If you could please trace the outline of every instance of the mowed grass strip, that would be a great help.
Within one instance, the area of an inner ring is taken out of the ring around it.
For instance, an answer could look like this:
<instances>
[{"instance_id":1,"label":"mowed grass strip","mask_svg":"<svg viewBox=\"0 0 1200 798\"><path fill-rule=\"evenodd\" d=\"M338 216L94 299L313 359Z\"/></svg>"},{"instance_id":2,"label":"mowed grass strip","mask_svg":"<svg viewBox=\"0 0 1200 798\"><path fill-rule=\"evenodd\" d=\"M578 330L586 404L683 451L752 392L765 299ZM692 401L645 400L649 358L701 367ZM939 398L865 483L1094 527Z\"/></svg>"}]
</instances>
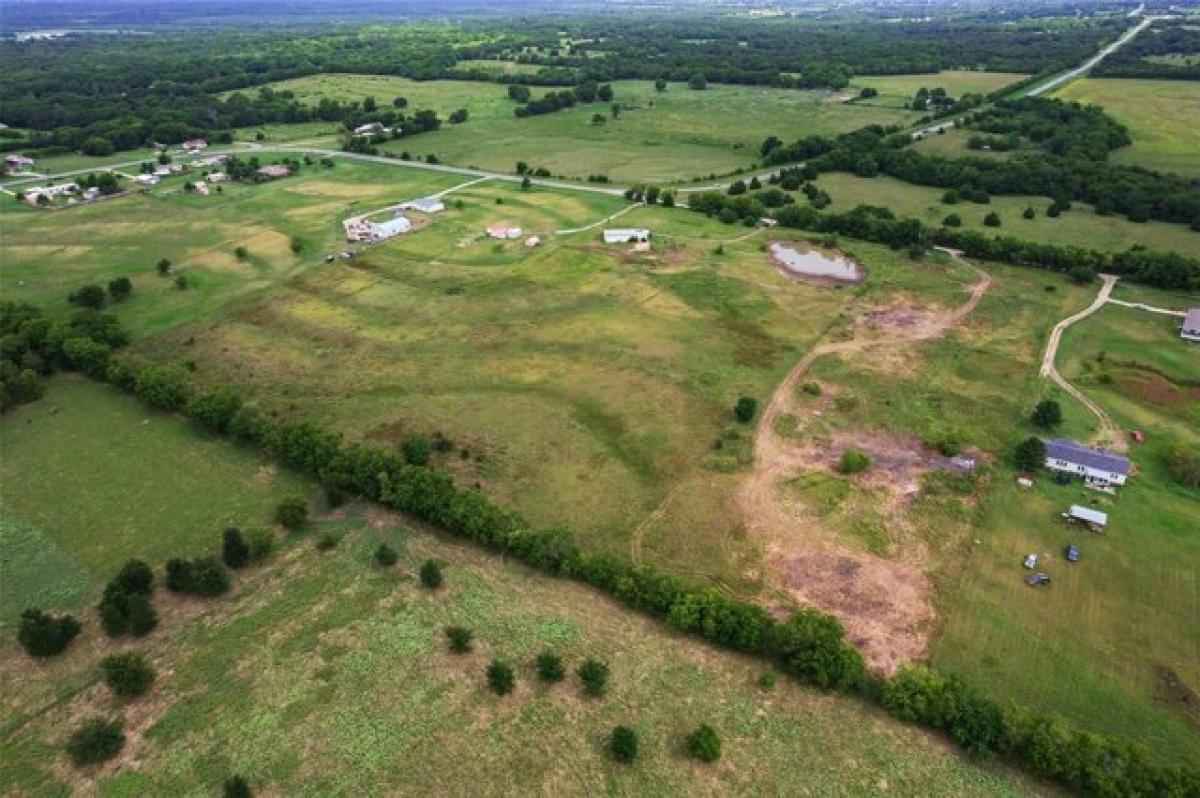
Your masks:
<instances>
[{"instance_id":1,"label":"mowed grass strip","mask_svg":"<svg viewBox=\"0 0 1200 798\"><path fill-rule=\"evenodd\" d=\"M255 455L221 440L207 438L175 418L143 407L110 387L75 377L54 378L44 399L8 412L0 423L0 507L3 513L0 531L6 556L0 562L0 629L5 629L28 606L78 608L132 556L158 566L170 558L215 551L225 526L253 527L270 525L275 504L285 495L312 495L313 487Z\"/></svg>"}]
</instances>

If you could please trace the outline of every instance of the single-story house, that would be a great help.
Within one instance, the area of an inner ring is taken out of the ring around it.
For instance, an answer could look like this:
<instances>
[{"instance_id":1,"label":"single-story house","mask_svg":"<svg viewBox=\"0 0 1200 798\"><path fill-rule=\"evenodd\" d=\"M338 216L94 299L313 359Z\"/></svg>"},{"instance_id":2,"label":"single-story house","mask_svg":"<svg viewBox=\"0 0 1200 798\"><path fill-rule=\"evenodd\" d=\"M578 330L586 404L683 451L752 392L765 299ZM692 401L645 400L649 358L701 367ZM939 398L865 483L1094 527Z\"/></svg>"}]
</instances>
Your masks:
<instances>
[{"instance_id":1,"label":"single-story house","mask_svg":"<svg viewBox=\"0 0 1200 798\"><path fill-rule=\"evenodd\" d=\"M160 165L154 169L153 174L159 177L164 177L168 176L172 173L170 168L166 165Z\"/></svg>"},{"instance_id":2,"label":"single-story house","mask_svg":"<svg viewBox=\"0 0 1200 798\"><path fill-rule=\"evenodd\" d=\"M603 234L604 241L608 244L625 243L648 242L650 239L650 231L647 229L631 228L619 228L617 229L604 229Z\"/></svg>"},{"instance_id":3,"label":"single-story house","mask_svg":"<svg viewBox=\"0 0 1200 798\"><path fill-rule=\"evenodd\" d=\"M206 179L210 183L215 183L222 182L226 179L226 175L222 172L212 172L208 174Z\"/></svg>"},{"instance_id":4,"label":"single-story house","mask_svg":"<svg viewBox=\"0 0 1200 798\"><path fill-rule=\"evenodd\" d=\"M1200 308L1191 308L1187 313L1180 330L1180 337L1185 340L1194 341L1200 341Z\"/></svg>"},{"instance_id":5,"label":"single-story house","mask_svg":"<svg viewBox=\"0 0 1200 798\"><path fill-rule=\"evenodd\" d=\"M1124 456L1098 449L1093 449L1072 441L1061 439L1042 439L1046 449L1045 467L1057 472L1082 476L1088 486L1106 487L1124 484L1131 470L1130 461Z\"/></svg>"},{"instance_id":6,"label":"single-story house","mask_svg":"<svg viewBox=\"0 0 1200 798\"><path fill-rule=\"evenodd\" d=\"M527 238L524 243L526 247L531 248L538 246L540 243L540 237L536 236L532 236Z\"/></svg>"},{"instance_id":7,"label":"single-story house","mask_svg":"<svg viewBox=\"0 0 1200 798\"><path fill-rule=\"evenodd\" d=\"M182 148L190 152L198 152L204 149L208 146L206 140L200 138L188 139L182 143Z\"/></svg>"},{"instance_id":8,"label":"single-story house","mask_svg":"<svg viewBox=\"0 0 1200 798\"><path fill-rule=\"evenodd\" d=\"M290 167L280 164L265 165L256 170L256 174L261 177L267 179L275 179L289 176L291 173Z\"/></svg>"},{"instance_id":9,"label":"single-story house","mask_svg":"<svg viewBox=\"0 0 1200 798\"><path fill-rule=\"evenodd\" d=\"M137 183L144 186L150 186L158 184L162 178L156 174L139 174L134 178Z\"/></svg>"},{"instance_id":10,"label":"single-story house","mask_svg":"<svg viewBox=\"0 0 1200 798\"><path fill-rule=\"evenodd\" d=\"M500 239L516 239L521 237L522 231L521 227L516 227L503 223L491 225L485 231L489 237Z\"/></svg>"},{"instance_id":11,"label":"single-story house","mask_svg":"<svg viewBox=\"0 0 1200 798\"><path fill-rule=\"evenodd\" d=\"M5 157L5 163L10 169L19 170L31 167L35 164L33 159L19 154L10 154Z\"/></svg>"},{"instance_id":12,"label":"single-story house","mask_svg":"<svg viewBox=\"0 0 1200 798\"><path fill-rule=\"evenodd\" d=\"M361 125L355 128L353 132L356 136L372 135L379 133L386 132L386 128L380 123L374 122Z\"/></svg>"},{"instance_id":13,"label":"single-story house","mask_svg":"<svg viewBox=\"0 0 1200 798\"><path fill-rule=\"evenodd\" d=\"M195 192L201 196L208 196L210 193L209 185L203 181L197 181L194 185Z\"/></svg>"},{"instance_id":14,"label":"single-story house","mask_svg":"<svg viewBox=\"0 0 1200 798\"><path fill-rule=\"evenodd\" d=\"M86 200L92 200L96 198L100 195L100 189L97 187L88 187L83 193L83 198Z\"/></svg>"},{"instance_id":15,"label":"single-story house","mask_svg":"<svg viewBox=\"0 0 1200 798\"><path fill-rule=\"evenodd\" d=\"M411 210L429 214L433 214L441 212L445 210L445 206L440 197L427 197L417 199L402 203L399 207L404 210Z\"/></svg>"},{"instance_id":16,"label":"single-story house","mask_svg":"<svg viewBox=\"0 0 1200 798\"><path fill-rule=\"evenodd\" d=\"M1107 513L1078 505L1072 505L1063 516L1073 520L1080 521L1088 524L1097 529L1105 527L1107 523Z\"/></svg>"},{"instance_id":17,"label":"single-story house","mask_svg":"<svg viewBox=\"0 0 1200 798\"><path fill-rule=\"evenodd\" d=\"M220 165L226 162L228 157L224 155L216 155L197 160L192 162L192 166L201 168Z\"/></svg>"}]
</instances>

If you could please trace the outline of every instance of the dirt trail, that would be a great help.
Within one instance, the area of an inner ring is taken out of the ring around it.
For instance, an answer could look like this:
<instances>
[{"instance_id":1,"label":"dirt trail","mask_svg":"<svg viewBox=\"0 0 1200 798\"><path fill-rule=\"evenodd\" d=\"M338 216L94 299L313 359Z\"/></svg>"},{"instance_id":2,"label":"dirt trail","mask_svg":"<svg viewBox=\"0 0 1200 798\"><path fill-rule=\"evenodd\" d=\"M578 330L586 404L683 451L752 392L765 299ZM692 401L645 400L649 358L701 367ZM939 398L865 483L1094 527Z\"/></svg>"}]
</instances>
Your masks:
<instances>
[{"instance_id":1,"label":"dirt trail","mask_svg":"<svg viewBox=\"0 0 1200 798\"><path fill-rule=\"evenodd\" d=\"M1055 365L1056 354L1063 334L1068 327L1091 315L1111 301L1110 296L1118 278L1112 275L1101 275L1103 285L1091 305L1059 322L1052 330L1042 361L1040 375L1048 377L1062 389L1086 407L1097 419L1100 426L1098 443L1116 452L1126 452L1127 446L1122 430L1101 406L1065 379L1058 371Z\"/></svg>"},{"instance_id":2,"label":"dirt trail","mask_svg":"<svg viewBox=\"0 0 1200 798\"><path fill-rule=\"evenodd\" d=\"M952 311L928 316L924 323L889 331L888 337L824 343L813 348L787 373L763 411L756 430L754 470L738 494L746 529L766 543L768 564L775 578L796 600L834 614L844 624L849 638L858 646L872 669L889 675L900 664L923 655L934 613L931 601L932 585L918 563L899 562L813 539L778 495L778 484L814 467L812 450L780 437L775 431L776 420L791 408L797 384L818 357L905 346L942 336L974 310L991 284L990 275L968 263L980 275L964 304ZM959 252L944 250L963 264Z\"/></svg>"}]
</instances>

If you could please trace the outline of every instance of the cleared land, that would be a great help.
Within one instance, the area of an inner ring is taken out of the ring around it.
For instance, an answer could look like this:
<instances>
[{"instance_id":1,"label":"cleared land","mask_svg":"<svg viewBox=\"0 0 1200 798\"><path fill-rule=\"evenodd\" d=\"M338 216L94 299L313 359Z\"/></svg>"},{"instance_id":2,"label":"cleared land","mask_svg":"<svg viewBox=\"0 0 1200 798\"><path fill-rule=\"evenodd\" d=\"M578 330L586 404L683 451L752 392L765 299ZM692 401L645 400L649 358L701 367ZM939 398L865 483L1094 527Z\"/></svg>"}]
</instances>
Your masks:
<instances>
[{"instance_id":1,"label":"cleared land","mask_svg":"<svg viewBox=\"0 0 1200 798\"><path fill-rule=\"evenodd\" d=\"M1133 145L1110 154L1111 161L1195 177L1200 176L1200 148L1197 144L1197 131L1200 126L1200 82L1181 80L1089 79L1073 81L1056 93L1056 97L1099 106L1130 129Z\"/></svg>"},{"instance_id":2,"label":"cleared land","mask_svg":"<svg viewBox=\"0 0 1200 798\"><path fill-rule=\"evenodd\" d=\"M312 487L254 454L193 433L177 419L145 408L107 386L75 378L57 379L44 399L5 415L0 431L0 545L7 554L0 562L0 632L9 638L9 625L26 606L81 607L93 598L97 587L108 580L128 557L139 557L154 562L208 551L226 526L266 526L276 505L283 496L312 494Z\"/></svg>"},{"instance_id":3,"label":"cleared land","mask_svg":"<svg viewBox=\"0 0 1200 798\"><path fill-rule=\"evenodd\" d=\"M951 97L959 97L967 93L986 94L1025 79L1026 74L988 72L964 70L945 70L936 73L903 75L869 76L856 76L851 82L851 88L856 90L867 87L875 88L879 93L878 97L860 102L875 105L900 108L907 104L920 88L944 88Z\"/></svg>"},{"instance_id":4,"label":"cleared land","mask_svg":"<svg viewBox=\"0 0 1200 798\"><path fill-rule=\"evenodd\" d=\"M973 229L993 235L1008 235L1019 239L1113 251L1122 251L1139 244L1154 250L1188 253L1200 250L1200 234L1183 225L1157 222L1134 223L1120 216L1099 216L1085 203L1073 203L1072 209L1055 219L1045 215L1050 199L1037 197L994 196L987 205L962 201L951 205L941 202L944 191L936 188L917 186L887 177L864 178L846 173L822 174L816 182L831 195L833 202L829 209L840 212L847 211L860 204L881 205L890 208L897 216L917 218L929 226L938 226L947 215L954 213L961 217L963 229ZM1002 227L992 228L983 225L983 218L992 211L998 213L1002 221ZM1031 220L1023 219L1022 214L1027 207L1035 208L1037 216Z\"/></svg>"},{"instance_id":5,"label":"cleared land","mask_svg":"<svg viewBox=\"0 0 1200 798\"><path fill-rule=\"evenodd\" d=\"M613 794L686 795L766 791L1011 796L1033 794L1037 788L1003 770L969 763L933 736L895 722L856 701L824 696L781 679L771 691L757 686L763 664L698 644L572 583L555 580L407 526L397 517L353 507L286 541L272 562L240 574L230 596L208 601L180 599L160 591L154 598L163 620L156 632L131 647L146 652L160 674L148 698L116 702L98 679L96 663L104 654L132 646L105 640L89 614L85 633L63 657L33 668L7 637L0 651L0 683L5 722L0 735L0 786L28 795L103 794L180 794L215 790L232 772L246 774L258 790L304 793L594 794L598 784ZM125 719L130 738L115 762L78 772L66 763L61 746L77 719L96 713ZM588 655L610 662L612 687L603 699L583 699L573 676L551 688L537 683L531 659L547 647L563 655L570 670ZM111 545L112 559L146 553L135 541L160 530L137 506L112 507L110 526L93 534ZM111 452L90 448L80 453L80 468L106 471L110 481L139 478L125 469L147 454L146 442L127 437L111 441ZM683 755L681 739L701 721L712 724L723 737L723 757L717 766L701 766ZM614 763L603 753L604 740L616 723L635 727L641 739L640 759L633 768ZM518 671L517 691L502 699L485 690L483 672L493 655L508 659ZM211 492L225 498L242 490L241 454L224 446L231 463L207 475ZM419 587L414 571L426 557L445 562L446 585L435 593ZM474 652L459 656L446 652L443 628L463 624L476 633ZM98 427L121 426L134 401L120 396L92 413ZM174 507L179 498L172 483L146 480L140 503ZM177 419L163 418L174 440L164 451L210 445ZM64 380L53 387L59 401L86 403L99 388ZM402 552L396 568L382 572L370 556L381 540ZM84 499L77 482L59 484L59 498L71 505ZM39 487L23 481L13 490L29 502L43 502ZM339 537L337 549L321 553L312 543L323 532ZM26 457L31 440L9 447ZM110 528L128 529L134 537L109 535ZM0 422L6 433L16 417Z\"/></svg>"},{"instance_id":6,"label":"cleared land","mask_svg":"<svg viewBox=\"0 0 1200 798\"><path fill-rule=\"evenodd\" d=\"M441 130L390 142L382 149L397 153L407 151L418 157L432 152L443 162L511 172L519 159L550 170L553 174L580 178L603 173L618 182L677 182L749 166L757 160L761 143L769 134L788 139L807 134L836 134L871 124L898 124L916 116L915 112L829 102L829 93L714 84L706 91L692 91L677 83L658 93L650 81L621 81L613 83L614 101L622 107L618 118L613 120L609 102L580 105L565 111L522 119L514 117L515 103L507 98L504 85L464 81L413 81L397 77L349 75L321 75L270 84L272 88L292 90L305 103L315 103L324 97L343 100L374 96L383 106L399 95L409 99L409 108L434 108L444 119L451 111L465 106L471 117L462 125L443 124ZM592 116L598 113L608 118L604 125L592 124ZM550 89L533 87L535 97Z\"/></svg>"}]
</instances>

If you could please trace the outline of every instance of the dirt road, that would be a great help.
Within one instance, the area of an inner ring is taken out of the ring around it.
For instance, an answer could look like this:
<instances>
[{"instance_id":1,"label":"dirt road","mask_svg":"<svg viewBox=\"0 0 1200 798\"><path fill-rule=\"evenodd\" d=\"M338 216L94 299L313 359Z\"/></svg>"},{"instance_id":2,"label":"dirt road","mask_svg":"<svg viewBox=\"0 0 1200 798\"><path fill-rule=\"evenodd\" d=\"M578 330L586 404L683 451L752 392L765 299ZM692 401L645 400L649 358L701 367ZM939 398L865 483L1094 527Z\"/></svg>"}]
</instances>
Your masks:
<instances>
[{"instance_id":1,"label":"dirt road","mask_svg":"<svg viewBox=\"0 0 1200 798\"><path fill-rule=\"evenodd\" d=\"M792 409L797 385L818 357L906 346L942 336L974 310L992 283L987 273L969 264L979 276L966 301L953 311L926 314L926 322L879 338L831 342L817 345L795 364L774 392L756 427L754 468L737 496L746 528L765 544L772 582L780 585L795 599L837 616L874 671L891 674L899 664L918 658L924 652L933 618L932 585L919 563L900 562L816 540L779 497L779 485L816 466L810 449L777 434L776 425L782 415ZM944 251L964 263L957 251Z\"/></svg>"},{"instance_id":2,"label":"dirt road","mask_svg":"<svg viewBox=\"0 0 1200 798\"><path fill-rule=\"evenodd\" d=\"M1100 427L1099 433L1100 443L1113 451L1124 452L1127 447L1123 432L1102 407L1065 379L1058 371L1055 365L1056 354L1063 334L1067 328L1097 311L1110 301L1110 296L1119 277L1112 275L1101 275L1102 285L1094 301L1086 308L1057 323L1052 331L1042 361L1040 372L1041 376L1049 378L1063 390L1085 406L1098 420Z\"/></svg>"}]
</instances>

